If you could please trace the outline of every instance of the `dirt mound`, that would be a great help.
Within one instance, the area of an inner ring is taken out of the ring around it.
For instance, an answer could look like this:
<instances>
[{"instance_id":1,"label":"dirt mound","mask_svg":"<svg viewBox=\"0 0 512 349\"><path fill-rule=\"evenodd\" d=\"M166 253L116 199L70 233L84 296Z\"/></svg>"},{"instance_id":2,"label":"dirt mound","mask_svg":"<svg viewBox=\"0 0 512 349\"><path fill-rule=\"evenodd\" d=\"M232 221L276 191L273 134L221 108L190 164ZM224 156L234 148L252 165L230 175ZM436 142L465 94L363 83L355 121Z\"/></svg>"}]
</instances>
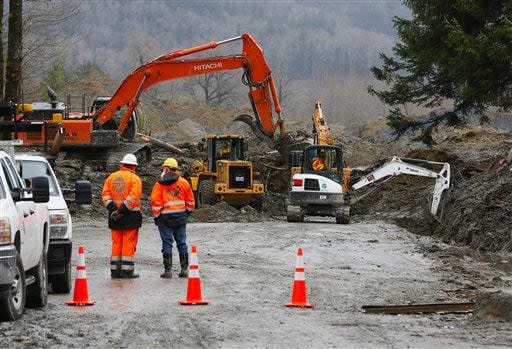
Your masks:
<instances>
[{"instance_id":1,"label":"dirt mound","mask_svg":"<svg viewBox=\"0 0 512 349\"><path fill-rule=\"evenodd\" d=\"M237 222L241 223L258 222L270 220L270 217L249 206L242 207L241 209L237 209L224 202L220 202L215 205L203 207L196 210L189 216L189 221L193 223L201 222L205 223L224 222Z\"/></svg>"},{"instance_id":2,"label":"dirt mound","mask_svg":"<svg viewBox=\"0 0 512 349\"><path fill-rule=\"evenodd\" d=\"M498 292L488 293L484 293L479 296L477 300L478 307L479 309L477 314L481 316L489 319L494 318L501 318L512 322L512 294L506 293L500 291Z\"/></svg>"},{"instance_id":3,"label":"dirt mound","mask_svg":"<svg viewBox=\"0 0 512 349\"><path fill-rule=\"evenodd\" d=\"M509 166L503 166L497 170L479 174L458 183L452 188L451 195L443 221L435 231L435 235L440 237L446 242L467 245L473 248L494 252L499 251L512 252L512 235L509 230L512 223L512 173Z\"/></svg>"}]
</instances>

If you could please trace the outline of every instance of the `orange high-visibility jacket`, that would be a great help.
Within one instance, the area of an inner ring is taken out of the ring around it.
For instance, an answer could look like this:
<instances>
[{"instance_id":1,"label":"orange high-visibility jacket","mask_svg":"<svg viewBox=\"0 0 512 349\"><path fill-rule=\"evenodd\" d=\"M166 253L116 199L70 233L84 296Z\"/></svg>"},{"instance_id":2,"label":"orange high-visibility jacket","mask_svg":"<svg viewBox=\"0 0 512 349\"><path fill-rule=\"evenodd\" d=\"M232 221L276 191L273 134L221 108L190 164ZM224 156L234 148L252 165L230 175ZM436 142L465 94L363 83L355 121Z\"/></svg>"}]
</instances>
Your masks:
<instances>
[{"instance_id":1,"label":"orange high-visibility jacket","mask_svg":"<svg viewBox=\"0 0 512 349\"><path fill-rule=\"evenodd\" d=\"M313 170L317 171L326 169L325 168L325 165L323 160L319 158L313 160L312 166Z\"/></svg>"},{"instance_id":2,"label":"orange high-visibility jacket","mask_svg":"<svg viewBox=\"0 0 512 349\"><path fill-rule=\"evenodd\" d=\"M194 194L187 180L180 176L175 183L166 185L158 182L153 187L150 199L150 203L153 216L157 217L161 214L174 214L179 215L184 213L187 211L192 211L195 207Z\"/></svg>"},{"instance_id":3,"label":"orange high-visibility jacket","mask_svg":"<svg viewBox=\"0 0 512 349\"><path fill-rule=\"evenodd\" d=\"M118 209L124 204L129 211L140 211L141 207L142 183L141 179L136 175L134 171L127 167L121 166L120 170L111 174L105 181L102 193L102 200L105 207L107 207L112 201Z\"/></svg>"}]
</instances>

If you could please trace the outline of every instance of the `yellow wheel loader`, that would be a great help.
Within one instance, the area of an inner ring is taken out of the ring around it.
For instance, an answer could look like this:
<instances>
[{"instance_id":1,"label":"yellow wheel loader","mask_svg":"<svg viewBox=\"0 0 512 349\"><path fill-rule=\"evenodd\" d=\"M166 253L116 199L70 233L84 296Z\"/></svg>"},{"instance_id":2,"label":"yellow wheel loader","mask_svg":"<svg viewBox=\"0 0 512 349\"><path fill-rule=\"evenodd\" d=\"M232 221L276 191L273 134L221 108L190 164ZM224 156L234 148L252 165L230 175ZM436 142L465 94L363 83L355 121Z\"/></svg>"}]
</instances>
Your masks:
<instances>
[{"instance_id":1,"label":"yellow wheel loader","mask_svg":"<svg viewBox=\"0 0 512 349\"><path fill-rule=\"evenodd\" d=\"M224 201L233 206L238 208L249 205L261 212L263 195L265 191L258 172L253 172L253 162L244 160L247 149L243 136L235 135L208 135L205 140L208 160L204 161L197 160L192 163L188 179L194 192L197 206L214 205L220 201Z\"/></svg>"}]
</instances>

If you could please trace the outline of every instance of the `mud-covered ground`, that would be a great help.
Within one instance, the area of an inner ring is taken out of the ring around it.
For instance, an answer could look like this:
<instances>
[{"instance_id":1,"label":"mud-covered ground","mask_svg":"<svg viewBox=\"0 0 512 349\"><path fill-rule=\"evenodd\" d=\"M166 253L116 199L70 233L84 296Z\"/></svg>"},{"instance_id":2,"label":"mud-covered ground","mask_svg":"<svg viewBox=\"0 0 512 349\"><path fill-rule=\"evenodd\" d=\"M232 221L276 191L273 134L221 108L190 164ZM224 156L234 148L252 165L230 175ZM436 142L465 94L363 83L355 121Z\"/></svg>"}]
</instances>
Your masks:
<instances>
[{"instance_id":1,"label":"mud-covered ground","mask_svg":"<svg viewBox=\"0 0 512 349\"><path fill-rule=\"evenodd\" d=\"M176 303L185 296L186 280L176 278L165 280L159 277L161 270L160 239L154 225L145 224L140 233L136 268L142 277L134 280L110 280L108 267L110 237L103 216L96 220L74 221L74 244L86 246L86 258L90 295L97 303L93 307L76 308L63 305L70 295L50 295L48 307L40 310L28 310L21 321L0 324L0 342L2 348L116 347L145 348L176 347L334 347L393 348L397 347L504 348L512 346L512 326L495 312L476 314L414 315L400 316L364 314L361 310L362 305L466 301L478 298L480 292L511 288L510 261L500 254L487 260L480 255L469 255L465 250L434 242L431 238L414 235L397 226L380 222L360 222L343 227L330 221L300 224L271 221L252 223L197 223L189 225L189 243L198 246L204 297L212 302L207 306L185 307ZM293 309L282 307L289 300L294 271L295 255L298 245L304 248L309 297L316 306L312 309Z\"/></svg>"}]
</instances>

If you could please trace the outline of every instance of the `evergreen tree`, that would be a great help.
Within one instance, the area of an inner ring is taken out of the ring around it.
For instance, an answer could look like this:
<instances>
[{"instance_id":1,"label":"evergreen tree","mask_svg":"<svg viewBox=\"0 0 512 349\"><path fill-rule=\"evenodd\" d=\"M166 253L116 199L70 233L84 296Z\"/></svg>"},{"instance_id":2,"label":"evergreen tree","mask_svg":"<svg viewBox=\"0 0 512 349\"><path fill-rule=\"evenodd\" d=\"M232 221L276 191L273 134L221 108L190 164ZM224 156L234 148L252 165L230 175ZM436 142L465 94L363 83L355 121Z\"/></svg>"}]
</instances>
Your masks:
<instances>
[{"instance_id":1,"label":"evergreen tree","mask_svg":"<svg viewBox=\"0 0 512 349\"><path fill-rule=\"evenodd\" d=\"M456 124L464 122L463 115L468 111L484 113L488 107L493 106L509 111L512 107L512 2L503 0L405 0L404 4L413 11L410 19L395 17L394 24L400 41L393 47L394 57L381 54L382 66L371 68L376 79L386 82L390 88L379 92L371 85L368 90L393 108L388 118L388 123L395 131L398 136L411 129L422 129L425 143L433 142L430 135L434 127L441 123ZM410 103L428 107L438 106L444 100L453 100L454 110L440 115L434 115L422 121L409 119L401 113L399 106Z\"/></svg>"},{"instance_id":2,"label":"evergreen tree","mask_svg":"<svg viewBox=\"0 0 512 349\"><path fill-rule=\"evenodd\" d=\"M46 86L50 86L54 91L63 91L70 80L69 75L66 71L64 61L61 57L57 57L53 63L51 68L47 71L46 76L42 84L42 95L46 96L47 91L46 90Z\"/></svg>"}]
</instances>

